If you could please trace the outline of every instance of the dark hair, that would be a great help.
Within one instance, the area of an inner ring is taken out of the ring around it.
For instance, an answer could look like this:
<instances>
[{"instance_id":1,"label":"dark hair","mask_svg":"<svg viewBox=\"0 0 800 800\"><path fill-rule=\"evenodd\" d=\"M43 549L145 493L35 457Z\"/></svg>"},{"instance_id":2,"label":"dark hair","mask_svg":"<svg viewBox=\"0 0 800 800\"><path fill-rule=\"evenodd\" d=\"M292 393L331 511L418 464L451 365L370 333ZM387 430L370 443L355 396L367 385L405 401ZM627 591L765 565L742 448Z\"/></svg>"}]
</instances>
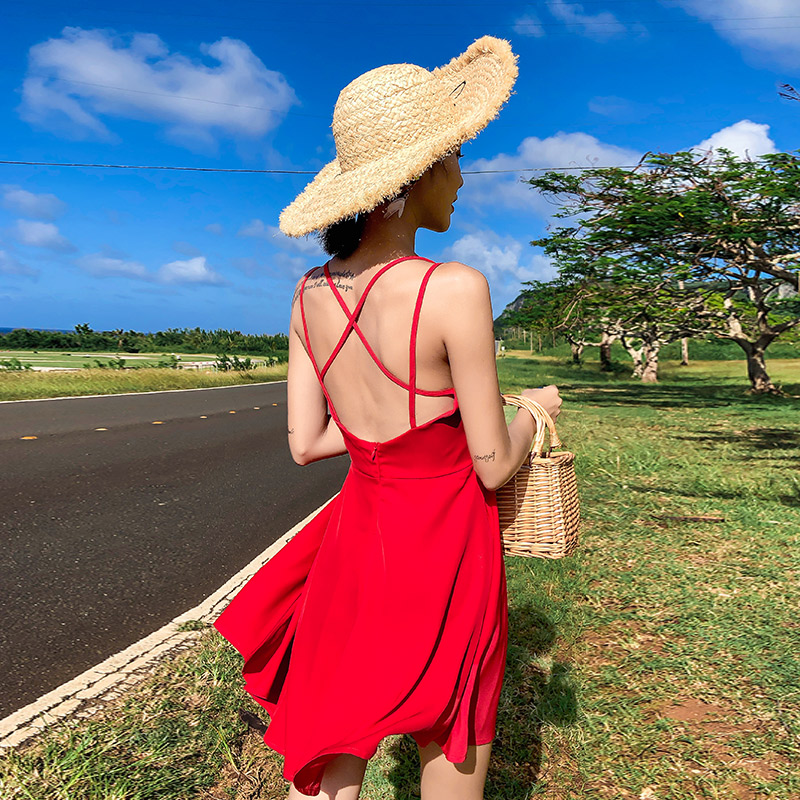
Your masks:
<instances>
[{"instance_id":1,"label":"dark hair","mask_svg":"<svg viewBox=\"0 0 800 800\"><path fill-rule=\"evenodd\" d=\"M359 214L355 216L348 217L336 222L319 232L320 243L327 254L341 259L345 259L354 253L359 246L366 222L367 214Z\"/></svg>"}]
</instances>

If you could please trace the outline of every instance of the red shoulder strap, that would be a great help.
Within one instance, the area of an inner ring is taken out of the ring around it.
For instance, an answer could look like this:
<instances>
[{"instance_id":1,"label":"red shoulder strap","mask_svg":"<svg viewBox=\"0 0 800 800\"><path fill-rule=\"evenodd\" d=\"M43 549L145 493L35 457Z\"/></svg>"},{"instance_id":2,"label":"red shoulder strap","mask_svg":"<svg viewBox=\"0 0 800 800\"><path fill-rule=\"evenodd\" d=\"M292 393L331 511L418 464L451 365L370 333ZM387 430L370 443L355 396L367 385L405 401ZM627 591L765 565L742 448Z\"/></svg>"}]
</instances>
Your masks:
<instances>
[{"instance_id":1,"label":"red shoulder strap","mask_svg":"<svg viewBox=\"0 0 800 800\"><path fill-rule=\"evenodd\" d=\"M409 370L409 421L411 429L416 427L415 403L417 391L416 386L416 348L418 327L422 304L426 287L433 272L440 264L435 262L426 272L422 280L416 302L412 322L410 341Z\"/></svg>"}]
</instances>

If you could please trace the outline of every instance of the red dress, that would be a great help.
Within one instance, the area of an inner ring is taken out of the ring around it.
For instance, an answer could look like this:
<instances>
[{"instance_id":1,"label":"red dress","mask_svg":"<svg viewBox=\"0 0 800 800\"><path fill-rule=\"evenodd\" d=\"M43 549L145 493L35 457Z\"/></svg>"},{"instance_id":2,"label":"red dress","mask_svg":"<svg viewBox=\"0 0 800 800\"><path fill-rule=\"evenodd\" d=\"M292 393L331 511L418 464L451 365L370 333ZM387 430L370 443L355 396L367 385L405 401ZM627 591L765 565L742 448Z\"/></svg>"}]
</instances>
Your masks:
<instances>
[{"instance_id":1,"label":"red dress","mask_svg":"<svg viewBox=\"0 0 800 800\"><path fill-rule=\"evenodd\" d=\"M423 747L436 740L449 762L463 762L468 745L492 742L507 653L507 603L505 567L494 493L485 489L475 473L454 391L432 392L416 389L416 332L425 286L437 264L432 264L421 283L412 323L408 385L386 370L362 334L357 319L371 286L399 258L376 273L353 312L349 311L325 267L326 280L350 319L336 348L321 371L311 352L301 288L300 302L308 351L327 398L323 377L347 337L355 331L385 376L408 390L410 429L385 443L361 440L343 427L328 397L331 414L341 429L352 463L340 493L252 577L213 624L244 657L245 688L271 715L264 742L285 757L283 775L303 794L318 795L325 764L343 752L370 759L385 736L407 732ZM453 410L419 426L415 421L415 395L453 395Z\"/></svg>"}]
</instances>

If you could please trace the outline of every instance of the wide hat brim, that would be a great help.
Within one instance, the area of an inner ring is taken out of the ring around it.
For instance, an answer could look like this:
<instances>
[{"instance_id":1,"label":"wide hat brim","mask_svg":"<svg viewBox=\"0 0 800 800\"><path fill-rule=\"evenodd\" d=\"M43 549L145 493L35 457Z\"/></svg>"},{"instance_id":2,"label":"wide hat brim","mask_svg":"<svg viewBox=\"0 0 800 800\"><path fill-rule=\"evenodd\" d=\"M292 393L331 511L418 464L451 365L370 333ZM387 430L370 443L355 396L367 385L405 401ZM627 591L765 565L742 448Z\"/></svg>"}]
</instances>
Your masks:
<instances>
[{"instance_id":1,"label":"wide hat brim","mask_svg":"<svg viewBox=\"0 0 800 800\"><path fill-rule=\"evenodd\" d=\"M297 237L321 230L342 219L370 211L398 194L403 187L423 174L431 165L455 150L463 143L475 137L497 114L509 97L518 73L516 57L507 41L487 36L477 40L463 53L444 66L434 69L432 76L443 83L447 96L452 98L454 108L449 111L447 123L424 136L421 140L369 161L363 165L343 171L337 158L327 164L280 215L280 230L287 235Z\"/></svg>"}]
</instances>

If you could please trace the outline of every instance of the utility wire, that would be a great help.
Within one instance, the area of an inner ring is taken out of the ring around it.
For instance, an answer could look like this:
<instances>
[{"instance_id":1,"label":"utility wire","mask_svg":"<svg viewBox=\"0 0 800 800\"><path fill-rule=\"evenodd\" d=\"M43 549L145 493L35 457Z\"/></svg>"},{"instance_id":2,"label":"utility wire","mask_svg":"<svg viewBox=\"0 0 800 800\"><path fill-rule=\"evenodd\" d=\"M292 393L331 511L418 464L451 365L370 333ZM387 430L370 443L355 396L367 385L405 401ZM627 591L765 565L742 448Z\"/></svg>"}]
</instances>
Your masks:
<instances>
[{"instance_id":1,"label":"utility wire","mask_svg":"<svg viewBox=\"0 0 800 800\"><path fill-rule=\"evenodd\" d=\"M267 169L237 169L202 167L190 167L166 165L135 165L113 164L56 162L0 160L1 165L19 165L61 167L72 167L118 169L166 170L235 173L289 174L317 174L316 171Z\"/></svg>"},{"instance_id":2,"label":"utility wire","mask_svg":"<svg viewBox=\"0 0 800 800\"><path fill-rule=\"evenodd\" d=\"M162 165L134 165L112 164L27 161L0 160L0 165L98 168L111 169L195 171L200 172L235 173L264 174L299 175L316 175L318 171L302 170L258 169L240 169L205 167L197 167ZM584 170L598 168L593 166L576 166L572 167L554 167L526 168L498 170L463 170L462 174L466 175L489 174L514 174L522 172L569 170ZM632 168L638 165L616 165L617 168Z\"/></svg>"}]
</instances>

